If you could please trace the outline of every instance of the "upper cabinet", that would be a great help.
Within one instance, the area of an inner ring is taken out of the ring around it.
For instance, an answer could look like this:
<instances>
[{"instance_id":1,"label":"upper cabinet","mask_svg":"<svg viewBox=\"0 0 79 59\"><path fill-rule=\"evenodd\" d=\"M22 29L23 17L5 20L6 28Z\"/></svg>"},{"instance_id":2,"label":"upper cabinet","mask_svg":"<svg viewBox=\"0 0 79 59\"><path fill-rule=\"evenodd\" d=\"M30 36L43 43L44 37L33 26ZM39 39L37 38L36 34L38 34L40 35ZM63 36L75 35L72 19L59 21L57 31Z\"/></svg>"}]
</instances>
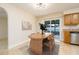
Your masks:
<instances>
[{"instance_id":1,"label":"upper cabinet","mask_svg":"<svg viewBox=\"0 0 79 59\"><path fill-rule=\"evenodd\" d=\"M71 25L71 16L73 15L64 15L64 24L67 25Z\"/></svg>"},{"instance_id":2,"label":"upper cabinet","mask_svg":"<svg viewBox=\"0 0 79 59\"><path fill-rule=\"evenodd\" d=\"M70 14L64 15L64 25L78 25L79 23L79 13L72 13L74 14Z\"/></svg>"},{"instance_id":3,"label":"upper cabinet","mask_svg":"<svg viewBox=\"0 0 79 59\"><path fill-rule=\"evenodd\" d=\"M71 22L74 26L75 25L79 24L79 14L75 13L77 14L72 14L72 18Z\"/></svg>"}]
</instances>

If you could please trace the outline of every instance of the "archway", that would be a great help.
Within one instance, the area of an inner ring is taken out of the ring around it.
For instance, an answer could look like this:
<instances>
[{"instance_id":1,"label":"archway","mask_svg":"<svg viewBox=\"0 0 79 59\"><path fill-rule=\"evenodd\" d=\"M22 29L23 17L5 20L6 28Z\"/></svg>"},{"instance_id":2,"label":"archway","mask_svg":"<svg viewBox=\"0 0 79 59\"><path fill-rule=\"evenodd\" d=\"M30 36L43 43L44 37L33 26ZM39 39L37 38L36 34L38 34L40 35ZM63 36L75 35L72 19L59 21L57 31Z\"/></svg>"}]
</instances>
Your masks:
<instances>
[{"instance_id":1,"label":"archway","mask_svg":"<svg viewBox=\"0 0 79 59\"><path fill-rule=\"evenodd\" d=\"M8 49L8 16L4 8L0 7L0 49Z\"/></svg>"}]
</instances>

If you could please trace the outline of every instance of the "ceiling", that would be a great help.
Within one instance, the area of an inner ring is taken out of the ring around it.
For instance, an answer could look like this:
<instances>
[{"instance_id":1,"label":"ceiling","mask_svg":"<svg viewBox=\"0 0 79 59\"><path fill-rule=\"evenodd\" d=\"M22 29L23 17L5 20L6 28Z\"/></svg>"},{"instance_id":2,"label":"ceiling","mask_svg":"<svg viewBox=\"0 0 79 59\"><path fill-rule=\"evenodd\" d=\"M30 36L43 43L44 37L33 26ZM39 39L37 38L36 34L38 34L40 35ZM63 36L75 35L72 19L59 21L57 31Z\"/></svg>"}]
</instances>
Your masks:
<instances>
[{"instance_id":1,"label":"ceiling","mask_svg":"<svg viewBox=\"0 0 79 59\"><path fill-rule=\"evenodd\" d=\"M62 12L66 10L77 8L79 8L79 3L49 3L48 7L44 9L40 9L34 8L33 3L17 3L19 4L14 4L21 7L22 8L23 8L31 13L36 16L40 16L49 14L53 13Z\"/></svg>"}]
</instances>

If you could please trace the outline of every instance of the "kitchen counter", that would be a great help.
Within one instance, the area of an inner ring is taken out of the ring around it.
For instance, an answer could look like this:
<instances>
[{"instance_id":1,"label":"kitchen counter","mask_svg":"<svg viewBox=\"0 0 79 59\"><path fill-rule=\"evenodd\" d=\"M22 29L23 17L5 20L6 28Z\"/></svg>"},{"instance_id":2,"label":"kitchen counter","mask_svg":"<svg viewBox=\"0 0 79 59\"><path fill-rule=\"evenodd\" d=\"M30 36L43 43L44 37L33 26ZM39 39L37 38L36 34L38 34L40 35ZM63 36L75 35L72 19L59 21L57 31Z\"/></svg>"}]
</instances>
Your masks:
<instances>
[{"instance_id":1,"label":"kitchen counter","mask_svg":"<svg viewBox=\"0 0 79 59\"><path fill-rule=\"evenodd\" d=\"M67 31L74 32L79 32L79 29L63 29L63 31Z\"/></svg>"},{"instance_id":2,"label":"kitchen counter","mask_svg":"<svg viewBox=\"0 0 79 59\"><path fill-rule=\"evenodd\" d=\"M78 32L79 32L79 29L63 29L64 37L63 39L65 40L62 40L66 43L70 44L71 42L71 32L75 32L73 33Z\"/></svg>"}]
</instances>

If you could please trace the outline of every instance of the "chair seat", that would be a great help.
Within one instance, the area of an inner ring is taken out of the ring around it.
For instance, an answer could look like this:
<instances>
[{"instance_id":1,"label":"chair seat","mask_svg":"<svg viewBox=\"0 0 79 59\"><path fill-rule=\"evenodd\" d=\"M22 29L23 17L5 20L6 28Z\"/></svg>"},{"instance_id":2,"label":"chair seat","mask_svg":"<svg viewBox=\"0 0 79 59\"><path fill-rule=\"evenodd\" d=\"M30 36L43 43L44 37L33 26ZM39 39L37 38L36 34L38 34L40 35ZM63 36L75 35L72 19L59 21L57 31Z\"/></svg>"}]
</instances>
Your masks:
<instances>
[{"instance_id":1,"label":"chair seat","mask_svg":"<svg viewBox=\"0 0 79 59\"><path fill-rule=\"evenodd\" d=\"M44 42L44 45L49 47L49 43L48 42Z\"/></svg>"}]
</instances>

